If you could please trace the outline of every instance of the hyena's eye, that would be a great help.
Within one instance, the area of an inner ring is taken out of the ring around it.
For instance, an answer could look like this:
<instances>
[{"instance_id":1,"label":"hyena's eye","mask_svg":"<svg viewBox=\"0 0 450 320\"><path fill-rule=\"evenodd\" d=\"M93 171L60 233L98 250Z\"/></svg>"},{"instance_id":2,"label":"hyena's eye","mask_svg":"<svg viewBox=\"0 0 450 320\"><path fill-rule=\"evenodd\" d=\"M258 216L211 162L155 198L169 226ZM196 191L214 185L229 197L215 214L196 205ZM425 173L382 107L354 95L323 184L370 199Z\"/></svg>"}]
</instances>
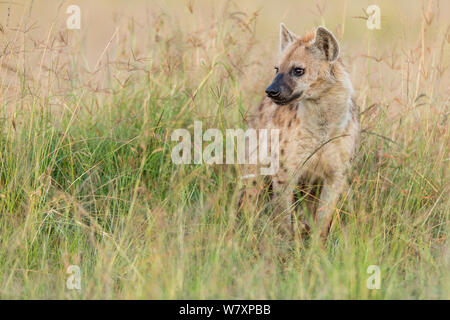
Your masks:
<instances>
[{"instance_id":1,"label":"hyena's eye","mask_svg":"<svg viewBox=\"0 0 450 320\"><path fill-rule=\"evenodd\" d=\"M279 72L279 68L275 66L274 68L276 71L277 74Z\"/></svg>"},{"instance_id":2,"label":"hyena's eye","mask_svg":"<svg viewBox=\"0 0 450 320\"><path fill-rule=\"evenodd\" d=\"M305 73L305 69L303 68L298 67L293 69L293 74L296 76L301 76Z\"/></svg>"}]
</instances>

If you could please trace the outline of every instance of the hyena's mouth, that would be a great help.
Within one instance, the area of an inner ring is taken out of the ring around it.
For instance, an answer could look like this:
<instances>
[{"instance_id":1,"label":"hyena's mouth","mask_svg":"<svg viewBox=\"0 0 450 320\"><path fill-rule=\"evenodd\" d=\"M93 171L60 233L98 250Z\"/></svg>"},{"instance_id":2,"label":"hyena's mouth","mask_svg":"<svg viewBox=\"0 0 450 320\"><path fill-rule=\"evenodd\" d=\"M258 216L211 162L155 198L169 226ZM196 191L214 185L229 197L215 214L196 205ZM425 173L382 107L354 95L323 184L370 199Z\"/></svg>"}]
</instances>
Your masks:
<instances>
[{"instance_id":1,"label":"hyena's mouth","mask_svg":"<svg viewBox=\"0 0 450 320\"><path fill-rule=\"evenodd\" d=\"M275 104L280 105L285 105L289 104L294 101L298 99L302 96L303 92L303 91L294 94L286 99L277 97L271 97L271 99Z\"/></svg>"}]
</instances>

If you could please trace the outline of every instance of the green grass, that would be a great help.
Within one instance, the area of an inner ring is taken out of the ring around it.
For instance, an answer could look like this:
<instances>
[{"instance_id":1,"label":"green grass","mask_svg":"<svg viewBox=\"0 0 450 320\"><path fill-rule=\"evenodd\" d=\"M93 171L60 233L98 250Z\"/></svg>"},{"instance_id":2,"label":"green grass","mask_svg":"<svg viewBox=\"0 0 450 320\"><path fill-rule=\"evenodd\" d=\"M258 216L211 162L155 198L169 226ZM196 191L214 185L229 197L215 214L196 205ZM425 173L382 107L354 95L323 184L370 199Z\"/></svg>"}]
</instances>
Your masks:
<instances>
[{"instance_id":1,"label":"green grass","mask_svg":"<svg viewBox=\"0 0 450 320\"><path fill-rule=\"evenodd\" d=\"M17 53L0 56L1 63L14 67L15 73L2 68L0 82L1 120L0 151L0 298L165 299L191 298L210 299L375 299L450 298L449 256L448 95L445 91L446 72L437 72L438 65L448 65L448 59L440 49L444 34L432 28L425 40L435 53L424 58L424 67L432 76L415 83L420 70L412 68L410 93L404 95L386 80L381 88L372 89L370 79L373 74L388 75L388 65L367 60L362 72L351 72L362 112L362 142L358 158L349 178L350 188L343 196L326 247L308 241L287 241L278 234L269 210L261 210L240 218L236 214L236 202L240 189L239 168L228 165L174 165L171 160L171 131L187 127L192 133L194 120L203 120L203 128L245 128L243 117L248 107L258 102L262 86L271 77L262 61L271 59L253 32L255 15L245 15L237 21L224 12L208 32L198 34L199 47L191 44L189 32L171 24L175 18L168 18L162 31L149 28L149 47L135 60L129 49L138 37L131 30L121 45L124 49L117 59L125 64L100 65L106 80L99 82L106 92L87 86L93 74L77 71L66 78L67 70L80 70L81 59L69 50L61 58L71 62L54 74L43 67L41 79L27 77L32 67ZM82 290L66 289L68 265L79 265L82 273ZM369 290L366 285L368 265L378 265L381 270L381 289ZM17 45L30 49L31 43L19 37ZM360 53L376 51L374 47L361 47ZM405 63L406 57L400 56L398 63ZM201 50L202 62L195 56Z\"/></svg>"}]
</instances>

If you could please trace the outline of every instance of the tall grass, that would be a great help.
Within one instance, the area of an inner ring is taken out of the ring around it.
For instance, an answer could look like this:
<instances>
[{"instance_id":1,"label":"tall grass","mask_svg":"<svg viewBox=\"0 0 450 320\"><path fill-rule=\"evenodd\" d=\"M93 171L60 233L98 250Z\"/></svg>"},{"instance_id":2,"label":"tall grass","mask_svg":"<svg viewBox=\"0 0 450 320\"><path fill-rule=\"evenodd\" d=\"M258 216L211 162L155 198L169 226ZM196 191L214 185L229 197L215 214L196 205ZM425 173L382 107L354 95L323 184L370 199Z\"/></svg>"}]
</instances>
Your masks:
<instances>
[{"instance_id":1,"label":"tall grass","mask_svg":"<svg viewBox=\"0 0 450 320\"><path fill-rule=\"evenodd\" d=\"M240 11L232 1L213 8L214 18L207 25L182 27L170 12L155 14L145 21L121 20L94 66L87 64L81 52L84 38L56 21L39 39L28 35L34 24L26 9L16 25L1 22L0 84L1 126L0 141L0 298L171 298L223 298L274 299L350 298L361 299L410 298L450 298L449 256L448 101L448 22L437 21L439 7L429 2L413 17L422 24L411 43L402 38L390 51L378 50L373 37L365 43L344 33L345 19L338 28L361 109L362 145L350 178L350 188L340 201L327 244L323 247L307 241L287 241L277 233L269 211L261 209L243 218L236 215L236 201L241 187L236 166L190 165L177 166L172 163L170 133L177 128L193 129L193 120L202 120L204 128L244 128L248 108L260 99L263 86L269 81L276 45L270 46L257 31L259 12ZM82 290L67 290L68 265L77 265L81 268ZM368 265L378 265L381 269L381 289L371 290L366 287ZM144 37L136 29L145 29Z\"/></svg>"}]
</instances>

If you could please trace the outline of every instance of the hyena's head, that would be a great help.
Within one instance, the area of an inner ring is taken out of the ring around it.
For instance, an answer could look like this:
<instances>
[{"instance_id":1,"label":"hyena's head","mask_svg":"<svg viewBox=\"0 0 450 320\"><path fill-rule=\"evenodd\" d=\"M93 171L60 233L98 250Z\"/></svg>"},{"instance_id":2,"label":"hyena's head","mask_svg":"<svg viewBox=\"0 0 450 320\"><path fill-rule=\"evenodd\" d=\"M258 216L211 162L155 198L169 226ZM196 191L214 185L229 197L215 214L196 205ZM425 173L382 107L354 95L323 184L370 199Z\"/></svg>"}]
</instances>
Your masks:
<instances>
[{"instance_id":1,"label":"hyena's head","mask_svg":"<svg viewBox=\"0 0 450 320\"><path fill-rule=\"evenodd\" d=\"M265 92L272 101L279 105L285 105L301 99L314 99L320 97L320 94L336 81L333 67L339 56L339 45L336 39L330 31L323 27L318 27L314 34L311 34L304 37L298 37L293 33L287 29L285 25L281 23L280 36L280 59L278 63L275 67L276 75L273 81L267 88Z\"/></svg>"}]
</instances>

